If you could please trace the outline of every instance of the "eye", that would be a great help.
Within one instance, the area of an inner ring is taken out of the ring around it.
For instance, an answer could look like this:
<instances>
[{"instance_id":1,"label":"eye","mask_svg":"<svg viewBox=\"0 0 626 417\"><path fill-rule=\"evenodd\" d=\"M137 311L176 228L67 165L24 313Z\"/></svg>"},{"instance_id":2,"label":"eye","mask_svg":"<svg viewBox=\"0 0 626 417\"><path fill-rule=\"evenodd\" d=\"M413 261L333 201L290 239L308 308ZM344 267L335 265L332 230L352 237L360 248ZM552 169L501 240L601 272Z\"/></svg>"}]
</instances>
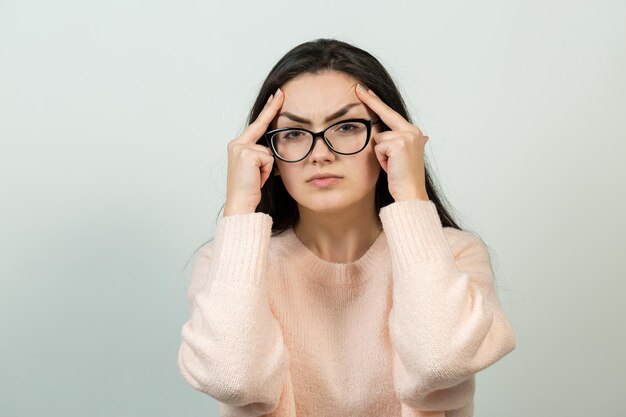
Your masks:
<instances>
[{"instance_id":1,"label":"eye","mask_svg":"<svg viewBox=\"0 0 626 417\"><path fill-rule=\"evenodd\" d=\"M347 122L343 123L340 123L332 129L332 133L348 137L353 137L354 135L358 135L365 131L366 127L363 123L357 122Z\"/></svg>"},{"instance_id":2,"label":"eye","mask_svg":"<svg viewBox=\"0 0 626 417\"><path fill-rule=\"evenodd\" d=\"M293 138L297 138L304 134L303 133L303 132L295 130L291 130L293 131L288 131L284 134L283 138L288 139Z\"/></svg>"},{"instance_id":3,"label":"eye","mask_svg":"<svg viewBox=\"0 0 626 417\"><path fill-rule=\"evenodd\" d=\"M357 128L355 125L349 123L345 123L338 126L337 130L341 130L343 132L348 132L353 130Z\"/></svg>"}]
</instances>

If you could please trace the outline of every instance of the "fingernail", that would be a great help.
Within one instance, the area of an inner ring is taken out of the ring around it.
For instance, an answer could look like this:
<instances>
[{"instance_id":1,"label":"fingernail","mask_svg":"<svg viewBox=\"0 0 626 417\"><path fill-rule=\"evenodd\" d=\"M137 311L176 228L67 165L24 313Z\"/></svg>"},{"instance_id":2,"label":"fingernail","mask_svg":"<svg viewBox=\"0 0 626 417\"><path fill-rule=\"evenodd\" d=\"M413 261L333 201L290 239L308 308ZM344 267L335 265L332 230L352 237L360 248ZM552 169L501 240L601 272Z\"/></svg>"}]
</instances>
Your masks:
<instances>
[{"instance_id":1,"label":"fingernail","mask_svg":"<svg viewBox=\"0 0 626 417\"><path fill-rule=\"evenodd\" d=\"M278 87L274 95L275 97L280 95L282 92L283 91L279 88Z\"/></svg>"},{"instance_id":2,"label":"fingernail","mask_svg":"<svg viewBox=\"0 0 626 417\"><path fill-rule=\"evenodd\" d=\"M359 83L357 83L357 88L361 90L362 92L366 92L365 88Z\"/></svg>"}]
</instances>

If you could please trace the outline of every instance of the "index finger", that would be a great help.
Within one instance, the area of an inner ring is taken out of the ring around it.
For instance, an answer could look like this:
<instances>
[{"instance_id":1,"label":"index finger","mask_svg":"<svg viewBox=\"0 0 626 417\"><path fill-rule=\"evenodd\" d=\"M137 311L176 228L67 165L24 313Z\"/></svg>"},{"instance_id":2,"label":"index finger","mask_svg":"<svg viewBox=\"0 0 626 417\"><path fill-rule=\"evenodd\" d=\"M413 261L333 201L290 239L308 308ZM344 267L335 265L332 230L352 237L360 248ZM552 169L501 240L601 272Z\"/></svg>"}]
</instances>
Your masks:
<instances>
[{"instance_id":1,"label":"index finger","mask_svg":"<svg viewBox=\"0 0 626 417\"><path fill-rule=\"evenodd\" d=\"M263 109L257 117L254 122L247 127L242 134L241 137L245 142L252 144L256 143L262 136L282 105L284 97L284 92L279 89L277 94L274 95L265 105Z\"/></svg>"},{"instance_id":2,"label":"index finger","mask_svg":"<svg viewBox=\"0 0 626 417\"><path fill-rule=\"evenodd\" d=\"M362 101L378 115L387 126L393 130L408 130L413 125L407 121L404 117L391 108L370 90L366 91L359 88L360 84L357 84L357 88L355 89L358 98Z\"/></svg>"}]
</instances>

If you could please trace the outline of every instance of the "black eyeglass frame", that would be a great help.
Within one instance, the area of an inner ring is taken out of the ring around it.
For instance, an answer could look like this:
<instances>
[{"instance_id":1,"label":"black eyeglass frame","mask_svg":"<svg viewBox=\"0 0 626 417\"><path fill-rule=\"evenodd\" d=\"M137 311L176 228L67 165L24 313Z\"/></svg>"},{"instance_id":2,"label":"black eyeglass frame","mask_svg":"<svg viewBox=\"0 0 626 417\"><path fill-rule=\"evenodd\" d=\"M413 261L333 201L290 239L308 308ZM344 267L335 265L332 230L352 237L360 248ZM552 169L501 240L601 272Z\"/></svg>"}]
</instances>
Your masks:
<instances>
[{"instance_id":1,"label":"black eyeglass frame","mask_svg":"<svg viewBox=\"0 0 626 417\"><path fill-rule=\"evenodd\" d=\"M303 128L296 128L288 127L276 129L269 131L264 134L265 141L272 151L273 155L284 162L295 163L302 161L309 156L315 146L318 137L320 137L333 152L343 155L350 155L358 153L367 147L371 137L371 131L373 125L381 122L380 118L373 119L357 118L352 118L350 119L346 119L333 124L321 131L316 133ZM334 149L328 140L325 136L325 132L329 129L343 123L347 123L349 122L361 122L366 126L367 132L367 138L362 148L354 152L348 153L341 152ZM274 134L288 130L297 130L307 132L313 136L313 140L310 149L301 159L294 161L286 160L278 154L271 139Z\"/></svg>"}]
</instances>

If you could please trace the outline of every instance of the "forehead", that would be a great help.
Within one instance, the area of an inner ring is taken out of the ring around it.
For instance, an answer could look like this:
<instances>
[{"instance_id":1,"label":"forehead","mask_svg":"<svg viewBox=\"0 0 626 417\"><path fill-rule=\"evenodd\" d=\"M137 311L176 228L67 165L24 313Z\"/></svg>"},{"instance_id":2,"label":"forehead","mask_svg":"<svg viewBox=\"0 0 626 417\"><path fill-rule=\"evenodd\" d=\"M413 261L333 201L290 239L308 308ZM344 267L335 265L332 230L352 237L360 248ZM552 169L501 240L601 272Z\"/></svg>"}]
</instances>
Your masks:
<instances>
[{"instance_id":1,"label":"forehead","mask_svg":"<svg viewBox=\"0 0 626 417\"><path fill-rule=\"evenodd\" d=\"M294 123L285 117L277 117L282 112L288 112L311 121L315 124L322 124L326 118L347 104L357 102L362 104L350 108L350 113L366 110L366 106L361 102L355 92L357 81L347 74L337 71L327 71L317 74L302 74L285 83L281 88L284 92L284 100L282 105L273 121L273 125L280 123L281 125Z\"/></svg>"}]
</instances>

